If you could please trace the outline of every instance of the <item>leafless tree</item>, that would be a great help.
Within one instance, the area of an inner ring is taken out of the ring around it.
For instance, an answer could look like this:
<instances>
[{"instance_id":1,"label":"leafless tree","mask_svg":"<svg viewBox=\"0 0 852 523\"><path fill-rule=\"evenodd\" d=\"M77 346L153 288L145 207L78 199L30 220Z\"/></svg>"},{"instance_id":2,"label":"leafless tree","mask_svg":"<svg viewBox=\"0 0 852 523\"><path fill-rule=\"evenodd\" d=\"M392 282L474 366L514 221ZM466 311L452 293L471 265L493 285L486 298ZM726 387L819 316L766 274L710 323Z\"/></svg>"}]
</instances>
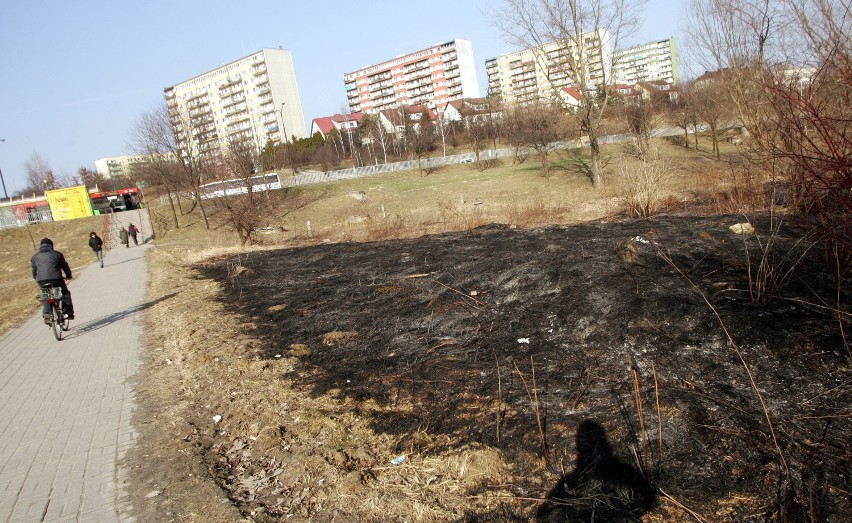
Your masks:
<instances>
[{"instance_id":1,"label":"leafless tree","mask_svg":"<svg viewBox=\"0 0 852 523\"><path fill-rule=\"evenodd\" d=\"M172 124L165 103L141 115L132 130L129 145L130 149L144 158L143 162L135 167L134 176L164 190L170 205L174 227L179 229L178 210L183 211L180 206L180 193L182 186L182 171L177 157L178 149L174 136Z\"/></svg>"},{"instance_id":2,"label":"leafless tree","mask_svg":"<svg viewBox=\"0 0 852 523\"><path fill-rule=\"evenodd\" d=\"M624 41L638 26L638 13L644 5L644 0L505 0L505 7L491 18L513 44L537 50L536 57L539 67L555 76L563 77L582 94L579 105L571 114L575 120L575 127L588 137L591 154L590 176L593 185L598 188L603 182L600 143L602 119L608 104L608 97L605 89L600 88L612 83L614 65L609 50L621 47ZM555 42L563 51L554 56L543 51L544 46ZM564 85L552 81L551 101L559 100L558 91Z\"/></svg>"},{"instance_id":3,"label":"leafless tree","mask_svg":"<svg viewBox=\"0 0 852 523\"><path fill-rule=\"evenodd\" d=\"M25 171L27 175L27 185L22 192L26 193L42 193L58 186L55 174L43 157L38 152L33 152L28 160L25 164Z\"/></svg>"},{"instance_id":4,"label":"leafless tree","mask_svg":"<svg viewBox=\"0 0 852 523\"><path fill-rule=\"evenodd\" d=\"M723 125L730 120L731 114L729 110L731 99L727 96L721 80L714 78L692 86L690 93L691 106L695 116L701 121L706 124L710 133L713 154L720 160L720 150L719 146L720 134Z\"/></svg>"},{"instance_id":5,"label":"leafless tree","mask_svg":"<svg viewBox=\"0 0 852 523\"><path fill-rule=\"evenodd\" d=\"M695 127L695 116L690 97L691 93L689 84L682 84L678 97L667 106L668 116L672 123L673 123L684 132L683 141L683 145L688 148L689 146L689 132L691 128L695 134L697 130Z\"/></svg>"},{"instance_id":6,"label":"leafless tree","mask_svg":"<svg viewBox=\"0 0 852 523\"><path fill-rule=\"evenodd\" d=\"M509 142L517 148L529 148L535 151L541 164L542 173L546 176L550 174L551 165L549 153L555 148L555 142L567 134L564 112L556 105L537 103L522 108L516 107L509 111L506 127Z\"/></svg>"},{"instance_id":7,"label":"leafless tree","mask_svg":"<svg viewBox=\"0 0 852 523\"><path fill-rule=\"evenodd\" d=\"M364 115L361 123L362 135L372 144L378 144L381 149L383 159L382 163L387 163L388 159L388 149L390 146L392 138L383 125L378 115Z\"/></svg>"},{"instance_id":8,"label":"leafless tree","mask_svg":"<svg viewBox=\"0 0 852 523\"><path fill-rule=\"evenodd\" d=\"M226 220L238 235L242 246L251 242L253 236L259 228L267 224L281 199L271 197L263 175L256 175L259 153L250 137L233 135L227 140L227 146L220 162L216 167L218 177L224 180L227 188L223 196L211 200L215 205L224 209Z\"/></svg>"}]
</instances>

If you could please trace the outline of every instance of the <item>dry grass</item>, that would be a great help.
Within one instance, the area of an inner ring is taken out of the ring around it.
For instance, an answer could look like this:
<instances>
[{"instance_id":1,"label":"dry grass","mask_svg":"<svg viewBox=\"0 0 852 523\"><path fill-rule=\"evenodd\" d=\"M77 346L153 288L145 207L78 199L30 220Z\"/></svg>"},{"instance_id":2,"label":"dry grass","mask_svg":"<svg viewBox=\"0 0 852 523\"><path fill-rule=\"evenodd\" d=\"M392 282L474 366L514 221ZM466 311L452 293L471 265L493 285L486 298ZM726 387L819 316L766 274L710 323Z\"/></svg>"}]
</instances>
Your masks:
<instances>
[{"instance_id":1,"label":"dry grass","mask_svg":"<svg viewBox=\"0 0 852 523\"><path fill-rule=\"evenodd\" d=\"M508 500L518 501L515 493L498 489L506 465L495 449L475 448L419 454L414 448L437 447L424 430L403 443L372 431L364 418L381 415L381 407L364 402L356 408L331 391L317 398L306 394L292 374L296 356L323 348L280 340L290 350L271 360L258 357L262 341L253 336L253 325L224 309L214 297L225 290L216 282L198 279L193 266L221 255L239 253L250 258L252 250L288 245L401 238L469 228L496 222L525 226L607 219L624 212L625 181L613 163L604 188L596 190L580 174L567 172L545 178L532 165L504 165L480 172L466 165L449 167L425 177L416 172L391 174L303 189L310 204L281 216L270 217L270 224L285 229L258 236L263 245L241 250L236 234L223 230L223 215L212 215L213 230L204 231L196 213L181 216L181 229L171 228L167 219L155 218L157 242L149 252L150 287L146 326L148 348L138 391L141 415L156 416L156 420L137 419L144 433L129 459L137 463L169 462L169 472L141 465L132 490L139 497L134 504L152 511L181 507L175 521L238 521L234 508L209 500L223 494L199 475L198 448L204 448L209 459L220 433L274 459L301 456L276 482L308 485L321 480L336 485L332 498L322 501L364 521L402 520L424 522L462 520L467 507L492 508ZM698 178L710 189L720 164L671 147L679 156L665 196L675 202L689 198ZM90 262L85 238L95 224L81 221L41 225L36 236L51 235L75 267ZM0 295L26 287L26 262L31 254L25 247L28 239L15 230L0 232L5 250L0 262L16 268L0 276ZM329 332L325 343L343 343L356 332ZM10 305L22 317L35 310L35 300ZM472 500L469 493L487 482L489 493ZM154 500L140 498L154 489L169 493ZM167 215L157 202L150 202L155 217ZM340 463L354 461L359 462L348 475ZM13 325L4 313L0 331ZM391 459L405 455L401 464L391 464ZM362 473L370 475L369 487L362 480ZM619 145L606 151L617 157ZM229 413L220 422L213 421L220 413ZM364 199L351 198L352 193L363 193ZM79 247L67 239L80 237Z\"/></svg>"},{"instance_id":2,"label":"dry grass","mask_svg":"<svg viewBox=\"0 0 852 523\"><path fill-rule=\"evenodd\" d=\"M51 238L54 242L55 249L63 252L74 273L95 261L87 242L90 231L94 231L103 237L104 225L104 217L98 216L87 218L58 222L37 223L25 227L0 230L0 334L18 325L37 310L38 304L35 298L37 291L31 275L30 258L36 252L40 240L45 237Z\"/></svg>"}]
</instances>

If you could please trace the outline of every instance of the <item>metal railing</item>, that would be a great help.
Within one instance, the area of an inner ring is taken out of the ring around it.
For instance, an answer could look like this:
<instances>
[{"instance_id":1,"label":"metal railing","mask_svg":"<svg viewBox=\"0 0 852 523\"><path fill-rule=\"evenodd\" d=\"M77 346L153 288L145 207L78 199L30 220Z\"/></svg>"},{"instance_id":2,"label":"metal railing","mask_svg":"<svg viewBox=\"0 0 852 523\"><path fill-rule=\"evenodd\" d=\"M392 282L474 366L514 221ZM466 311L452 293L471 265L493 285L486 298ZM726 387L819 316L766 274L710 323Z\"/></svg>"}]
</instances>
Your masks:
<instances>
[{"instance_id":1,"label":"metal railing","mask_svg":"<svg viewBox=\"0 0 852 523\"><path fill-rule=\"evenodd\" d=\"M6 212L0 211L0 229L19 227L22 227L31 224L43 222L49 222L53 221L51 210L44 210L42 211L36 211L19 216L12 212Z\"/></svg>"}]
</instances>

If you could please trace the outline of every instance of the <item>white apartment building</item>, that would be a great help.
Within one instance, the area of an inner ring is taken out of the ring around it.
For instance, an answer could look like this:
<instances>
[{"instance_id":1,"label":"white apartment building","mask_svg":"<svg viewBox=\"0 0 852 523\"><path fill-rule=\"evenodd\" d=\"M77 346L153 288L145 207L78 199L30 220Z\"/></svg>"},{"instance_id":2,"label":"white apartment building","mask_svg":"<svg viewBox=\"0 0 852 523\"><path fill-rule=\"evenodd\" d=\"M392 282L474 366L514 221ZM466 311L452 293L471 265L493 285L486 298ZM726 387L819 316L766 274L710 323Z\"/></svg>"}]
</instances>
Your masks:
<instances>
[{"instance_id":1,"label":"white apartment building","mask_svg":"<svg viewBox=\"0 0 852 523\"><path fill-rule=\"evenodd\" d=\"M102 158L95 161L95 170L102 178L116 178L124 176L130 176L134 165L145 163L145 156L139 155L121 156Z\"/></svg>"},{"instance_id":2,"label":"white apartment building","mask_svg":"<svg viewBox=\"0 0 852 523\"><path fill-rule=\"evenodd\" d=\"M649 42L622 50L617 50L613 54L615 77L615 82L633 85L638 83L661 80L671 84L679 84L680 76L677 52L674 37L665 40Z\"/></svg>"},{"instance_id":3,"label":"white apartment building","mask_svg":"<svg viewBox=\"0 0 852 523\"><path fill-rule=\"evenodd\" d=\"M350 112L373 113L400 105L424 105L434 110L452 100L480 97L471 42L465 39L456 39L449 42L436 44L428 48L374 65L367 66L343 76Z\"/></svg>"},{"instance_id":4,"label":"white apartment building","mask_svg":"<svg viewBox=\"0 0 852 523\"><path fill-rule=\"evenodd\" d=\"M181 146L198 153L214 153L223 149L234 138L251 140L260 149L270 140L275 143L286 142L291 137L302 138L306 136L304 120L291 53L284 49L264 49L165 89L164 94Z\"/></svg>"},{"instance_id":5,"label":"white apartment building","mask_svg":"<svg viewBox=\"0 0 852 523\"><path fill-rule=\"evenodd\" d=\"M522 105L540 101L558 101L561 90L575 86L570 75L566 74L566 62L571 57L579 63L585 63L587 83L589 87L611 82L609 77L611 65L610 37L607 31L600 29L583 34L576 40L553 42L496 57L486 61L489 95L500 98L505 105Z\"/></svg>"}]
</instances>

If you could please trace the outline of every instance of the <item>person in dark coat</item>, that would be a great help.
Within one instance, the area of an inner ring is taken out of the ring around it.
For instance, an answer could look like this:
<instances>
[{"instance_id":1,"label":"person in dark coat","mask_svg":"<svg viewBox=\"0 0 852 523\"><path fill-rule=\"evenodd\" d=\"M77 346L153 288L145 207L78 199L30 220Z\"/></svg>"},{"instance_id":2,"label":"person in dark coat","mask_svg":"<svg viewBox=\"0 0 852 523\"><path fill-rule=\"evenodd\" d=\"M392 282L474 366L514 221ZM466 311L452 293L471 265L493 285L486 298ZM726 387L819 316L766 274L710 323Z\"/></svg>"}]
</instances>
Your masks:
<instances>
[{"instance_id":1,"label":"person in dark coat","mask_svg":"<svg viewBox=\"0 0 852 523\"><path fill-rule=\"evenodd\" d=\"M127 230L123 227L120 228L119 236L120 242L125 245L125 247L129 248L129 239Z\"/></svg>"},{"instance_id":2,"label":"person in dark coat","mask_svg":"<svg viewBox=\"0 0 852 523\"><path fill-rule=\"evenodd\" d=\"M132 239L134 243L134 245L138 245L137 235L138 235L140 231L139 230L136 226L131 223L130 223L127 229L127 232Z\"/></svg>"},{"instance_id":3,"label":"person in dark coat","mask_svg":"<svg viewBox=\"0 0 852 523\"><path fill-rule=\"evenodd\" d=\"M103 241L95 232L91 232L88 243L90 247L93 251L100 266L102 268L104 267L103 256Z\"/></svg>"},{"instance_id":4,"label":"person in dark coat","mask_svg":"<svg viewBox=\"0 0 852 523\"><path fill-rule=\"evenodd\" d=\"M74 319L73 305L70 292L64 281L63 276L67 279L72 279L72 273L71 269L62 253L53 249L53 242L49 238L45 238L40 241L39 251L31 257L32 276L39 285L51 284L61 287L63 294L63 309L69 319ZM46 324L50 324L50 311L49 306L46 302L43 306L43 316Z\"/></svg>"}]
</instances>

